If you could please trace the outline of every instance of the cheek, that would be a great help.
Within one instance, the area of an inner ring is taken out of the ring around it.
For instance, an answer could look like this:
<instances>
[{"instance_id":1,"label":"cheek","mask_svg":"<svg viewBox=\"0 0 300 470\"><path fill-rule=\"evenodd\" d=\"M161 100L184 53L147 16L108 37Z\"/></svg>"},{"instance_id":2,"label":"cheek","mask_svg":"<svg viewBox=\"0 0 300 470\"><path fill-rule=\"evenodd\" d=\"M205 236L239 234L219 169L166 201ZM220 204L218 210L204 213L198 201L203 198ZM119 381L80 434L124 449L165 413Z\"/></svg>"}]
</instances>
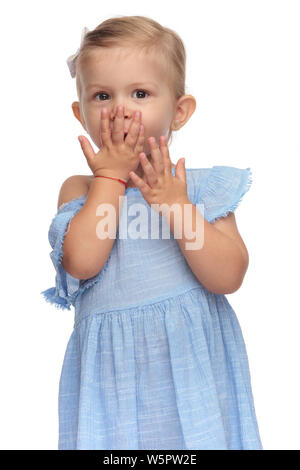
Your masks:
<instances>
[{"instance_id":1,"label":"cheek","mask_svg":"<svg viewBox=\"0 0 300 470\"><path fill-rule=\"evenodd\" d=\"M88 123L91 128L96 128L98 125L98 128L100 128L101 114L101 110L99 109L91 108L93 109L89 109L86 115Z\"/></svg>"},{"instance_id":2,"label":"cheek","mask_svg":"<svg viewBox=\"0 0 300 470\"><path fill-rule=\"evenodd\" d=\"M97 135L98 139L100 135L101 122L101 118L100 109L98 110L89 110L89 111L85 113L85 119L87 130L91 137L95 138Z\"/></svg>"},{"instance_id":3,"label":"cheek","mask_svg":"<svg viewBox=\"0 0 300 470\"><path fill-rule=\"evenodd\" d=\"M95 117L97 118L92 119L88 119L86 122L87 131L90 137L96 146L99 148L102 146L101 132L100 127L101 125L99 116Z\"/></svg>"},{"instance_id":4,"label":"cheek","mask_svg":"<svg viewBox=\"0 0 300 470\"><path fill-rule=\"evenodd\" d=\"M157 138L158 137L164 134L162 134L168 126L168 121L165 115L161 111L157 109L149 116L145 116L145 119L143 119L143 123L145 126L145 132L147 136L148 137L153 136Z\"/></svg>"},{"instance_id":5,"label":"cheek","mask_svg":"<svg viewBox=\"0 0 300 470\"><path fill-rule=\"evenodd\" d=\"M163 136L168 137L169 126L169 122L165 119L164 118L161 118L157 119L152 119L152 120L145 123L145 131L144 152L148 155L152 154L151 153L150 147L148 142L148 138L151 137L155 137L157 145L159 146L160 144L160 136Z\"/></svg>"},{"instance_id":6,"label":"cheek","mask_svg":"<svg viewBox=\"0 0 300 470\"><path fill-rule=\"evenodd\" d=\"M155 137L158 144L159 144L159 140L160 136L167 136L169 128L169 123L167 120L161 119L163 120L157 121L155 122L152 128L151 132L151 136L153 136Z\"/></svg>"}]
</instances>

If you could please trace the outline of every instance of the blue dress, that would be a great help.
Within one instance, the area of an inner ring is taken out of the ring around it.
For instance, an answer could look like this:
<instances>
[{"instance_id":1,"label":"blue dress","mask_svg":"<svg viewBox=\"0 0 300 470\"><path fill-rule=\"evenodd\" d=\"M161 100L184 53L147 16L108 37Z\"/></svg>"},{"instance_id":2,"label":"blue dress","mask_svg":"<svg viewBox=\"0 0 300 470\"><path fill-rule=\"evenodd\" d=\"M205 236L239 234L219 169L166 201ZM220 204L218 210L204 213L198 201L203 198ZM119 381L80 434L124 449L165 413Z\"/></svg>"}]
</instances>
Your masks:
<instances>
[{"instance_id":1,"label":"blue dress","mask_svg":"<svg viewBox=\"0 0 300 470\"><path fill-rule=\"evenodd\" d=\"M253 400L247 355L241 330L236 316L225 295L214 294L203 287L191 270L172 232L165 240L161 234L161 215L159 239L151 239L151 224L140 226L141 238L119 237L119 229L126 215L128 225L139 216L132 205L136 203L143 204L150 218L152 210L144 199L139 188L126 188L116 239L109 257L103 269L94 277L84 280L75 279L66 272L61 264L64 237L70 220L83 206L86 196L81 196L61 206L52 220L48 236L53 250L50 254L56 273L56 286L41 292L46 300L63 309L75 308L74 327L66 349L59 385L59 449L148 449L192 449L262 449ZM213 166L212 168L186 169L188 199L194 204L204 204L204 218L211 223L236 209L243 195L249 190L251 183L251 170L225 166Z\"/></svg>"}]
</instances>

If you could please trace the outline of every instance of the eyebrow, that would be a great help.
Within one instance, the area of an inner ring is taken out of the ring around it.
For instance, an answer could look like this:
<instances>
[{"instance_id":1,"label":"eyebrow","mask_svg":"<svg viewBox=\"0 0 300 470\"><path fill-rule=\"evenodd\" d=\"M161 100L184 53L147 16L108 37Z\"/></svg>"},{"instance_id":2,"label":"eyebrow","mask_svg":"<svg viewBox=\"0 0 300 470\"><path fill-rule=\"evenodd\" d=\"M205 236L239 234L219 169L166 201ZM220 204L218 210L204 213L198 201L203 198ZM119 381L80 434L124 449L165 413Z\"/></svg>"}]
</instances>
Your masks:
<instances>
[{"instance_id":1,"label":"eyebrow","mask_svg":"<svg viewBox=\"0 0 300 470\"><path fill-rule=\"evenodd\" d=\"M136 86L145 86L149 85L152 86L157 87L157 84L153 82L136 82L130 84L129 87ZM87 90L94 88L109 89L110 87L111 86L107 86L99 84L92 84L87 87Z\"/></svg>"}]
</instances>

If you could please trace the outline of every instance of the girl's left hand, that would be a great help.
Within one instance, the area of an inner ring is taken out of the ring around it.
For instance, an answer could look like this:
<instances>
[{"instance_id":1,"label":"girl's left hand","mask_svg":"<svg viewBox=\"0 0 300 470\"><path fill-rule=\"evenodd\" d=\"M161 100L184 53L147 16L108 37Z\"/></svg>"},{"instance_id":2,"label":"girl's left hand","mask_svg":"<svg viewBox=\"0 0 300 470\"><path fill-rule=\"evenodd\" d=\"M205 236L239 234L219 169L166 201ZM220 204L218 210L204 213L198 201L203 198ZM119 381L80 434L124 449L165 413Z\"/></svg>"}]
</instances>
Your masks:
<instances>
[{"instance_id":1,"label":"girl's left hand","mask_svg":"<svg viewBox=\"0 0 300 470\"><path fill-rule=\"evenodd\" d=\"M152 165L149 161L145 153L140 153L139 156L143 170L147 179L147 183L134 172L130 171L129 175L133 181L140 190L144 198L149 205L154 204L167 204L169 208L174 203L186 202L187 192L185 162L184 158L179 159L176 165L175 174L175 178L172 174L172 163L170 159L166 137L160 136L160 149L154 137L150 137L148 140L150 148L152 160Z\"/></svg>"}]
</instances>

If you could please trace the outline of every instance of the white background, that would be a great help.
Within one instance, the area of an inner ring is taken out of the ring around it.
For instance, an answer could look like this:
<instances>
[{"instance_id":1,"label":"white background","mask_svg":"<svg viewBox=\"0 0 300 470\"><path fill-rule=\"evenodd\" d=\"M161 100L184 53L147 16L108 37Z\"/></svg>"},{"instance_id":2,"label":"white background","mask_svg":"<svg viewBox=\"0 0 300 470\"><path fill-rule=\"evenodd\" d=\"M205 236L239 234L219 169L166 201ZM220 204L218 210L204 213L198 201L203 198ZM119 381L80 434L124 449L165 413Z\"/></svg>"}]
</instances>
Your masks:
<instances>
[{"instance_id":1,"label":"white background","mask_svg":"<svg viewBox=\"0 0 300 470\"><path fill-rule=\"evenodd\" d=\"M47 235L51 219L55 214L59 189L65 179L72 174L91 174L76 137L85 132L72 113L71 102L77 99L75 81L71 78L65 60L79 48L82 27L92 29L108 17L127 15L146 15L177 32L183 40L187 51L187 92L196 96L197 108L189 122L176 135L170 148L171 159L175 163L184 155L187 168L210 167L214 165L226 165L252 169L254 183L235 213L239 230L248 248L251 261L243 284L237 292L228 296L241 325L248 352L256 411L264 449L300 449L299 420L300 375L299 242L299 178L300 71L299 67L300 23L300 2L286 0L186 1L177 3L172 0L144 2L116 0L112 2L88 1L25 1L2 2L0 14L1 56L1 192L2 282L0 344L1 372L0 403L1 449L57 449L58 429L58 384L65 349L73 327L73 311L59 310L43 300L40 292L54 285L55 272L49 254L51 250Z\"/></svg>"}]
</instances>

